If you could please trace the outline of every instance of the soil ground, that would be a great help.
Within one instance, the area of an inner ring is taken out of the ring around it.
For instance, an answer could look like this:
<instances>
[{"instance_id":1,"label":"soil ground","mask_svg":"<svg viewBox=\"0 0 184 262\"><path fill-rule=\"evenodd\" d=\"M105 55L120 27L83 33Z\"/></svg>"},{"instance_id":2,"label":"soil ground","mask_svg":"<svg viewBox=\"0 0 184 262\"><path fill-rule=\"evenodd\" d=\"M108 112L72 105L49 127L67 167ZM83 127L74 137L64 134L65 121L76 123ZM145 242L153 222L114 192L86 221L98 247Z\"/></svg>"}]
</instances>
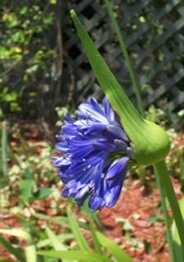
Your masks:
<instances>
[{"instance_id":1,"label":"soil ground","mask_svg":"<svg viewBox=\"0 0 184 262\"><path fill-rule=\"evenodd\" d=\"M99 217L104 228L104 232L109 238L114 240L118 245L128 252L133 259L134 262L170 262L168 248L165 238L165 227L162 214L161 213L159 193L156 187L152 186L150 181L146 181L146 183L141 183L139 178L131 174L128 174L119 200L115 206L109 210L105 208L99 212ZM15 216L6 212L6 214L0 214L0 228L16 228L20 226L19 219ZM52 210L48 208L50 204L48 199L41 202L39 207L35 204L34 209L40 209L41 207L42 212L52 216L56 215ZM0 261L16 261L0 244ZM178 197L179 198L183 196L180 190L180 184L178 179L173 179L174 187ZM30 139L31 143L38 142L38 140L42 140L42 136L38 131L36 135ZM182 134L177 140L175 144L184 145L184 135ZM11 243L17 240L13 237L8 237L8 239ZM14 199L10 207L17 205L16 199ZM76 215L80 217L79 210L74 208ZM27 136L30 138L29 130ZM38 221L38 225L43 221Z\"/></svg>"}]
</instances>

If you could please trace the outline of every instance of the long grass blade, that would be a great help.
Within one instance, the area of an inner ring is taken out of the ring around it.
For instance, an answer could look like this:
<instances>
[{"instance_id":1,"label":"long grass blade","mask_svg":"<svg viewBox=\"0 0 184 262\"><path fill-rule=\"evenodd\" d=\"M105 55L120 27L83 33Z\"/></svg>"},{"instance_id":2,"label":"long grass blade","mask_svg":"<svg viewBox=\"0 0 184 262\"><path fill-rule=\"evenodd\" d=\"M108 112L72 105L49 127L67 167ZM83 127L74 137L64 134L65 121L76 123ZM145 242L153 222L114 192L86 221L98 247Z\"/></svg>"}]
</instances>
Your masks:
<instances>
[{"instance_id":1,"label":"long grass blade","mask_svg":"<svg viewBox=\"0 0 184 262\"><path fill-rule=\"evenodd\" d=\"M1 156L2 172L4 176L7 176L8 174L7 155L8 157L7 151L8 153L7 140L7 129L6 122L3 122L2 124L1 139L1 149L2 151Z\"/></svg>"},{"instance_id":2,"label":"long grass blade","mask_svg":"<svg viewBox=\"0 0 184 262\"><path fill-rule=\"evenodd\" d=\"M108 257L105 256L104 252L102 252L102 250L103 246L100 243L96 234L96 231L95 230L93 221L90 215L88 215L89 221L90 231L93 239L93 243L95 247L97 253L102 255L104 257L102 261L103 262L111 262Z\"/></svg>"},{"instance_id":3,"label":"long grass blade","mask_svg":"<svg viewBox=\"0 0 184 262\"><path fill-rule=\"evenodd\" d=\"M0 244L13 255L17 258L18 261L26 262L24 255L24 253L22 249L13 247L8 241L1 237L0 238Z\"/></svg>"},{"instance_id":4,"label":"long grass blade","mask_svg":"<svg viewBox=\"0 0 184 262\"><path fill-rule=\"evenodd\" d=\"M102 234L100 232L96 232L97 237L101 245L105 247L114 257L118 261L128 262L132 262L132 259L117 245L112 241Z\"/></svg>"},{"instance_id":5,"label":"long grass blade","mask_svg":"<svg viewBox=\"0 0 184 262\"><path fill-rule=\"evenodd\" d=\"M37 257L35 245L28 245L30 246L26 246L25 249L26 262L37 262Z\"/></svg>"},{"instance_id":6,"label":"long grass blade","mask_svg":"<svg viewBox=\"0 0 184 262\"><path fill-rule=\"evenodd\" d=\"M96 234L94 227L92 217L91 219L90 215L88 215L90 229L91 235L92 233L93 243L94 245L96 250L99 254L103 254L102 253L100 242L99 242L97 237Z\"/></svg>"},{"instance_id":7,"label":"long grass blade","mask_svg":"<svg viewBox=\"0 0 184 262\"><path fill-rule=\"evenodd\" d=\"M79 250L75 251L48 251L38 252L39 255L47 256L57 258L63 259L74 260L75 259L79 261L90 262L102 262L103 260L103 256L100 255L93 252L90 252ZM126 262L125 260L124 262Z\"/></svg>"},{"instance_id":8,"label":"long grass blade","mask_svg":"<svg viewBox=\"0 0 184 262\"><path fill-rule=\"evenodd\" d=\"M67 247L66 246L62 244L60 240L57 236L50 228L46 227L46 232L50 240L51 245L52 245L55 250L67 250Z\"/></svg>"},{"instance_id":9,"label":"long grass blade","mask_svg":"<svg viewBox=\"0 0 184 262\"><path fill-rule=\"evenodd\" d=\"M78 224L71 211L68 209L67 211L69 223L72 231L79 246L81 250L86 251L90 251L90 248L82 233L81 232L80 228Z\"/></svg>"}]
</instances>

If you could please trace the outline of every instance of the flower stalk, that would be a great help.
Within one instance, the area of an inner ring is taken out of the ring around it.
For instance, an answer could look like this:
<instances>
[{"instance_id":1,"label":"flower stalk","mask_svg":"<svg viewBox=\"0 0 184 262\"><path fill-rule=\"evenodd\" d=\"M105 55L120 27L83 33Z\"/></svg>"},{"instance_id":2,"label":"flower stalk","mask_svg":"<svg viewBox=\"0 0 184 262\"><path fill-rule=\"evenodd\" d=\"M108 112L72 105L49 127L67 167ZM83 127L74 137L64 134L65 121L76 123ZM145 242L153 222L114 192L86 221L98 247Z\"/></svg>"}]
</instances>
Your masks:
<instances>
[{"instance_id":1,"label":"flower stalk","mask_svg":"<svg viewBox=\"0 0 184 262\"><path fill-rule=\"evenodd\" d=\"M184 247L184 222L182 217L180 208L174 191L169 173L166 166L165 161L160 161L159 163L155 164L155 169L156 171L159 175L160 180L168 199L170 205L172 210L173 215L176 225L182 246Z\"/></svg>"},{"instance_id":2,"label":"flower stalk","mask_svg":"<svg viewBox=\"0 0 184 262\"><path fill-rule=\"evenodd\" d=\"M170 254L171 258L171 261L175 262L174 253L172 242L172 238L170 230L170 220L168 214L166 202L167 200L166 193L164 189L164 185L161 180L160 174L157 169L155 164L154 166L154 172L156 177L156 181L158 189L159 189L161 202L163 214L164 215L164 219L166 227L166 235L169 247Z\"/></svg>"}]
</instances>

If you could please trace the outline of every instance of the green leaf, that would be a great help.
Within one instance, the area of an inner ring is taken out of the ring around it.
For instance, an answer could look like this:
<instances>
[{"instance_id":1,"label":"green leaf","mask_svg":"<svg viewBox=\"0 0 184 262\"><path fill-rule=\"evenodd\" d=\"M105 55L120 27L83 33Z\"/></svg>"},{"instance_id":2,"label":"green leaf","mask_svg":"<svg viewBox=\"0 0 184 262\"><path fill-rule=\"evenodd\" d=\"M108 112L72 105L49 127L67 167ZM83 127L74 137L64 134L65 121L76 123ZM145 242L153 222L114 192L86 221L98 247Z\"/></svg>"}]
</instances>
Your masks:
<instances>
[{"instance_id":1,"label":"green leaf","mask_svg":"<svg viewBox=\"0 0 184 262\"><path fill-rule=\"evenodd\" d=\"M91 215L89 214L88 213L89 225L89 229L91 233L93 239L93 243L95 247L96 251L97 252L101 254L102 254L101 247L101 246L96 235L96 232L94 228L94 223Z\"/></svg>"},{"instance_id":2,"label":"green leaf","mask_svg":"<svg viewBox=\"0 0 184 262\"><path fill-rule=\"evenodd\" d=\"M0 233L9 235L14 236L27 241L30 242L31 242L31 237L29 233L25 230L21 228L15 228L11 229L0 229Z\"/></svg>"},{"instance_id":3,"label":"green leaf","mask_svg":"<svg viewBox=\"0 0 184 262\"><path fill-rule=\"evenodd\" d=\"M22 179L20 185L20 202L21 204L25 204L31 197L32 199L33 194L32 192L35 184L34 179L29 169L27 168L26 168Z\"/></svg>"},{"instance_id":4,"label":"green leaf","mask_svg":"<svg viewBox=\"0 0 184 262\"><path fill-rule=\"evenodd\" d=\"M61 243L61 241L57 235L56 237L56 235L50 228L46 227L46 232L50 240L51 245L52 245L55 250L60 251L58 250L66 251L68 250L66 246L65 245ZM66 259L61 260L64 262L68 262L68 260Z\"/></svg>"},{"instance_id":5,"label":"green leaf","mask_svg":"<svg viewBox=\"0 0 184 262\"><path fill-rule=\"evenodd\" d=\"M18 254L22 259L23 254L21 254L21 252L25 252L25 258L27 259L21 260L18 261L34 262L38 262L37 261L36 249L34 245L32 245L32 244L25 247L24 246L24 251L19 249L20 250L15 249L12 245L12 249L10 243L8 246L6 242L4 242L9 249L11 248L12 251L10 252L14 252L13 254L17 256ZM32 240L30 234L25 230L21 228L14 228L12 229L0 229L0 233L9 235L14 236L21 239L25 240L30 243L32 242ZM3 242L1 238L0 240L0 243Z\"/></svg>"},{"instance_id":6,"label":"green leaf","mask_svg":"<svg viewBox=\"0 0 184 262\"><path fill-rule=\"evenodd\" d=\"M7 145L7 131L6 122L3 122L2 124L1 139L1 151L2 149L1 156L1 162L3 175L6 176L8 175L7 156L8 158L7 150L8 146Z\"/></svg>"},{"instance_id":7,"label":"green leaf","mask_svg":"<svg viewBox=\"0 0 184 262\"><path fill-rule=\"evenodd\" d=\"M11 13L9 16L9 19L7 19L6 24L8 28L12 28L17 26L19 23L19 21L17 15L15 13Z\"/></svg>"},{"instance_id":8,"label":"green leaf","mask_svg":"<svg viewBox=\"0 0 184 262\"><path fill-rule=\"evenodd\" d=\"M26 262L37 262L37 258L36 249L35 245L30 245L28 246L27 246L23 249L25 250Z\"/></svg>"},{"instance_id":9,"label":"green leaf","mask_svg":"<svg viewBox=\"0 0 184 262\"><path fill-rule=\"evenodd\" d=\"M75 251L48 251L38 252L39 255L48 256L56 258L72 260L75 260L87 262L102 262L103 260L103 256L100 255L93 252L90 252L79 250Z\"/></svg>"},{"instance_id":10,"label":"green leaf","mask_svg":"<svg viewBox=\"0 0 184 262\"><path fill-rule=\"evenodd\" d=\"M25 15L28 11L28 7L25 5L21 6L20 5L19 12L21 15Z\"/></svg>"},{"instance_id":11,"label":"green leaf","mask_svg":"<svg viewBox=\"0 0 184 262\"><path fill-rule=\"evenodd\" d=\"M40 200L45 198L51 194L53 190L49 188L43 187L42 188L38 188L40 189L35 193L33 193L33 195L35 199L36 200Z\"/></svg>"},{"instance_id":12,"label":"green leaf","mask_svg":"<svg viewBox=\"0 0 184 262\"><path fill-rule=\"evenodd\" d=\"M155 124L144 119L143 119L129 99L102 57L98 51L95 45L85 29L80 22L74 10L71 10L71 16L75 25L79 37L81 41L89 61L92 67L94 73L99 83L107 98L110 102L113 108L119 116L121 123L133 144L134 157L137 162L144 165L151 164L159 161L164 158L168 154L170 147L170 143L168 137L166 133L162 128Z\"/></svg>"},{"instance_id":13,"label":"green leaf","mask_svg":"<svg viewBox=\"0 0 184 262\"><path fill-rule=\"evenodd\" d=\"M108 262L110 262L110 260L103 253L101 249L102 246L99 241L97 237L96 232L94 228L92 217L89 214L88 216L89 220L89 224L90 228L89 227L92 236L94 247L95 245L96 253L97 253L103 256L103 261Z\"/></svg>"},{"instance_id":14,"label":"green leaf","mask_svg":"<svg viewBox=\"0 0 184 262\"><path fill-rule=\"evenodd\" d=\"M67 233L57 236L58 240L59 238L60 243L62 243L73 240L74 237L73 234L68 234ZM46 246L50 246L52 244L50 238L48 239L49 238L42 240L40 240L37 244L37 248L45 248Z\"/></svg>"},{"instance_id":15,"label":"green leaf","mask_svg":"<svg viewBox=\"0 0 184 262\"><path fill-rule=\"evenodd\" d=\"M98 240L102 246L104 246L109 252L110 253L118 260L116 261L130 262L133 260L117 245L112 241L105 236L101 233L100 232L96 232L96 237L97 235Z\"/></svg>"},{"instance_id":16,"label":"green leaf","mask_svg":"<svg viewBox=\"0 0 184 262\"><path fill-rule=\"evenodd\" d=\"M0 181L0 189L1 189L9 185L9 179L7 178L1 178Z\"/></svg>"},{"instance_id":17,"label":"green leaf","mask_svg":"<svg viewBox=\"0 0 184 262\"><path fill-rule=\"evenodd\" d=\"M24 253L22 249L18 248L16 248L12 245L5 239L1 237L0 238L0 244L4 246L6 250L7 250L18 259L18 261L26 262L24 255Z\"/></svg>"},{"instance_id":18,"label":"green leaf","mask_svg":"<svg viewBox=\"0 0 184 262\"><path fill-rule=\"evenodd\" d=\"M81 250L86 251L90 251L90 248L82 233L81 232L80 228L77 222L76 218L74 218L74 217L70 210L68 208L67 212L69 223L72 231L78 244L81 249Z\"/></svg>"},{"instance_id":19,"label":"green leaf","mask_svg":"<svg viewBox=\"0 0 184 262\"><path fill-rule=\"evenodd\" d=\"M57 224L63 227L68 228L70 227L68 223L68 219L65 216L51 217L47 215L40 213L35 212L34 214L34 218L35 217L39 219L45 220L51 222L55 224Z\"/></svg>"},{"instance_id":20,"label":"green leaf","mask_svg":"<svg viewBox=\"0 0 184 262\"><path fill-rule=\"evenodd\" d=\"M55 250L67 250L67 247L61 243L60 239L56 236L56 235L50 228L46 227L46 232L50 240L51 245L52 245Z\"/></svg>"}]
</instances>

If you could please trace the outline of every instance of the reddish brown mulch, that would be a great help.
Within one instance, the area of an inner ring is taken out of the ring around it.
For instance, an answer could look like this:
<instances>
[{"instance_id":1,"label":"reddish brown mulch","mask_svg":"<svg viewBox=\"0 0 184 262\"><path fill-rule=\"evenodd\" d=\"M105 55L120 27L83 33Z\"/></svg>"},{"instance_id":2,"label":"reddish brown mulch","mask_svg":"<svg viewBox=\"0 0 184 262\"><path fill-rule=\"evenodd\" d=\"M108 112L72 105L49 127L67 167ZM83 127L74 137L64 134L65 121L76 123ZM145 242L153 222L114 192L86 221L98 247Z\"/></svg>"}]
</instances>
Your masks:
<instances>
[{"instance_id":1,"label":"reddish brown mulch","mask_svg":"<svg viewBox=\"0 0 184 262\"><path fill-rule=\"evenodd\" d=\"M151 217L157 216L157 209L159 198L157 190L148 190L137 181L131 182L133 181L128 180L124 188L120 198L116 206L111 209L105 209L100 212L100 218L106 229L107 236L113 239L125 250L133 257L135 262L142 261L140 262L155 261L169 261L168 256L168 252L165 247L164 228L162 222L150 222L149 219ZM126 235L126 230L124 230L122 225L116 221L120 221L123 219L127 219L131 226L129 234L130 236L128 239ZM147 245L151 249L147 254L145 250Z\"/></svg>"},{"instance_id":2,"label":"reddish brown mulch","mask_svg":"<svg viewBox=\"0 0 184 262\"><path fill-rule=\"evenodd\" d=\"M103 209L100 213L100 217L102 222L105 227L106 235L110 238L116 241L122 248L128 252L133 259L134 262L166 262L170 261L169 258L168 249L167 245L165 241L165 229L163 218L160 212L158 207L159 201L159 193L156 188L152 189L148 189L137 180L132 181L130 177L126 182L118 202L113 208L109 209ZM130 237L128 239L126 232L123 228L123 226L117 222L123 219L127 219L131 226L131 229L129 233ZM178 197L180 197L179 188L179 184L176 179L174 182L175 191L178 192ZM146 251L146 247L149 249Z\"/></svg>"},{"instance_id":3,"label":"reddish brown mulch","mask_svg":"<svg viewBox=\"0 0 184 262\"><path fill-rule=\"evenodd\" d=\"M159 194L157 188L149 189L140 183L138 179L132 179L130 176L126 181L122 192L117 204L113 208L109 209L105 208L99 212L99 216L104 227L105 233L109 238L114 240L118 245L128 252L133 259L134 262L169 262L169 258L167 245L165 241L165 230L164 223L162 220L162 216L158 208L159 200ZM12 216L0 218L0 228L15 228L20 226L18 220ZM8 261L15 261L5 249L0 246L0 258L8 258ZM120 221L128 221L131 227L129 231L126 231ZM50 211L48 200L46 200L39 206L44 210L47 205L48 215ZM176 179L174 182L176 192L179 192L179 184ZM33 203L34 208L39 212L38 203ZM45 221L39 220L37 225L42 226ZM156 218L156 221L149 220L151 219ZM77 211L76 213L80 218L80 215ZM11 237L7 238L12 241ZM161 218L160 222L157 218ZM146 252L146 246L148 250Z\"/></svg>"},{"instance_id":4,"label":"reddish brown mulch","mask_svg":"<svg viewBox=\"0 0 184 262\"><path fill-rule=\"evenodd\" d=\"M142 185L138 179L133 179L130 174L126 180L126 181L118 203L112 209L104 209L98 213L104 227L106 235L113 240L126 251L130 254L134 262L169 262L168 248L165 239L165 228L163 218L160 212L159 205L159 193L157 189ZM43 133L34 127L30 133L30 127L24 126L23 133L24 131L25 138L28 138L31 145L37 154L42 150L42 145L39 144L43 137ZM0 216L0 228L15 228L20 226L18 219L12 216ZM51 216L58 215L52 212L56 212L51 208L50 210L50 204L47 199L41 203L33 203L33 207L38 211L45 213ZM0 245L0 258L8 259L8 261L15 261L7 251ZM179 198L181 195L179 181L175 180L174 181L175 190ZM184 134L175 139L177 144L181 145L181 140L184 144ZM124 228L126 223L131 227L128 229ZM42 220L38 220L39 227L43 222ZM12 241L11 237L7 238Z\"/></svg>"},{"instance_id":5,"label":"reddish brown mulch","mask_svg":"<svg viewBox=\"0 0 184 262\"><path fill-rule=\"evenodd\" d=\"M0 218L0 227L1 229L8 228L16 228L20 226L18 221L16 217L7 214L1 217ZM13 255L11 255L0 243L0 261L13 262L17 261ZM12 243L17 240L15 237L11 236L3 235L3 237L11 243ZM1 236L2 238L2 235L0 235Z\"/></svg>"}]
</instances>

